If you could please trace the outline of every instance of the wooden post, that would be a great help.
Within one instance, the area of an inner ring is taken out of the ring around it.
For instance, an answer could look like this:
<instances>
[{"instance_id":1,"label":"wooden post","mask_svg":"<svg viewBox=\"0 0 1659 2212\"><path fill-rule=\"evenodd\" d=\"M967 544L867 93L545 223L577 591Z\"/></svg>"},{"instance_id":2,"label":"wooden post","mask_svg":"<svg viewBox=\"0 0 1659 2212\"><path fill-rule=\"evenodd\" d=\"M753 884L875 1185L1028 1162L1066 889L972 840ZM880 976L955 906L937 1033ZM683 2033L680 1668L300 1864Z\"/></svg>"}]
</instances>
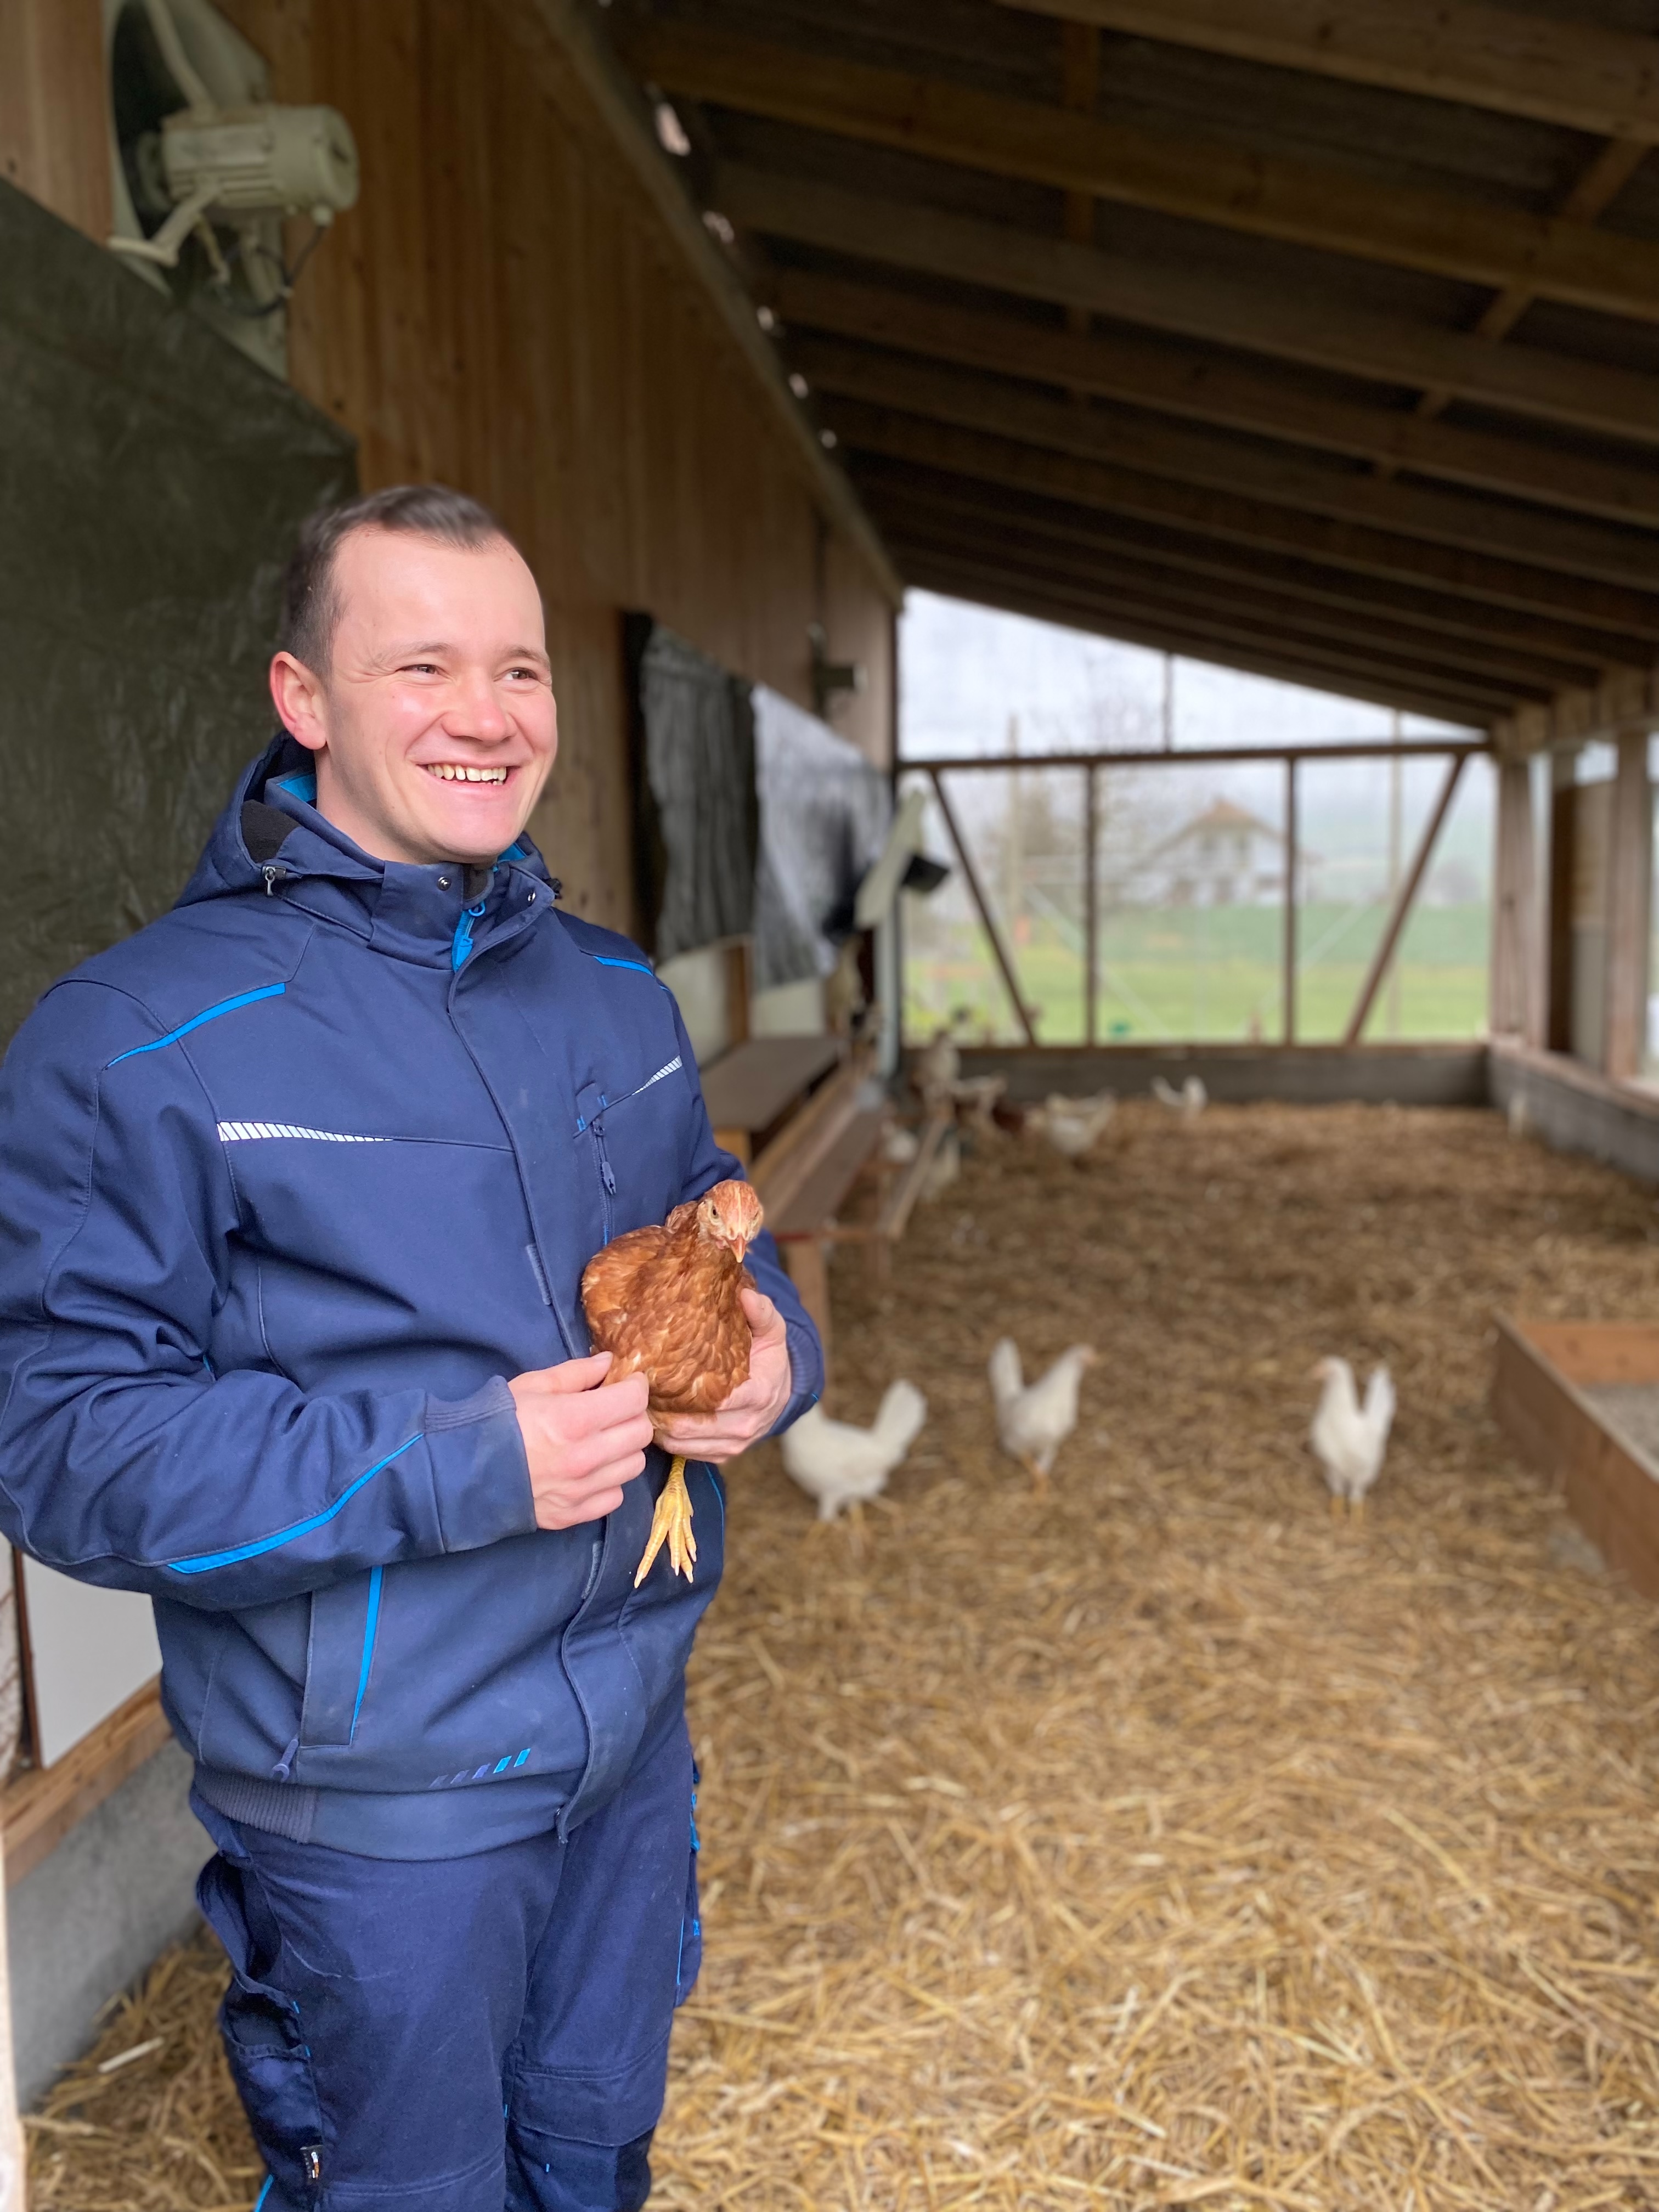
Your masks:
<instances>
[{"instance_id":1,"label":"wooden post","mask_svg":"<svg viewBox=\"0 0 1659 2212\"><path fill-rule=\"evenodd\" d=\"M978 911L1004 981L1029 1044L1034 1046L1039 1042L1031 1014L1020 992L1012 963L994 922L979 875L937 769L929 771L944 820L960 862L965 881Z\"/></svg>"},{"instance_id":2,"label":"wooden post","mask_svg":"<svg viewBox=\"0 0 1659 2212\"><path fill-rule=\"evenodd\" d=\"M1549 885L1547 914L1547 989L1544 1042L1549 1050L1571 1054L1573 1036L1573 914L1577 837L1577 787L1574 778L1577 750L1553 753L1550 761L1552 776L1548 853Z\"/></svg>"},{"instance_id":3,"label":"wooden post","mask_svg":"<svg viewBox=\"0 0 1659 2212\"><path fill-rule=\"evenodd\" d=\"M1645 1043L1653 854L1652 797L1648 778L1648 733L1640 729L1620 733L1613 807L1607 927L1605 1070L1610 1077L1626 1080L1641 1073Z\"/></svg>"},{"instance_id":4,"label":"wooden post","mask_svg":"<svg viewBox=\"0 0 1659 2212\"><path fill-rule=\"evenodd\" d=\"M780 1248L786 1268L808 1315L817 1329L823 1350L826 1396L830 1384L832 1347L831 1316L826 1242L817 1237L784 1239Z\"/></svg>"},{"instance_id":5,"label":"wooden post","mask_svg":"<svg viewBox=\"0 0 1659 2212\"><path fill-rule=\"evenodd\" d=\"M1494 863L1493 921L1488 1027L1494 1036L1516 1036L1533 1042L1536 955L1536 890L1529 763L1520 759L1502 761L1498 769Z\"/></svg>"},{"instance_id":6,"label":"wooden post","mask_svg":"<svg viewBox=\"0 0 1659 2212\"><path fill-rule=\"evenodd\" d=\"M1425 828L1411 866L1398 889L1394 903L1344 1032L1342 1042L1350 1046L1359 1041L1379 988L1389 967L1439 833L1455 792L1467 755L1460 751L1452 757L1440 795Z\"/></svg>"},{"instance_id":7,"label":"wooden post","mask_svg":"<svg viewBox=\"0 0 1659 2212\"><path fill-rule=\"evenodd\" d=\"M1084 922L1085 935L1085 1042L1091 1046L1097 1042L1098 939L1097 843L1098 838L1097 791L1097 768L1091 763L1085 769Z\"/></svg>"},{"instance_id":8,"label":"wooden post","mask_svg":"<svg viewBox=\"0 0 1659 2212\"><path fill-rule=\"evenodd\" d=\"M6 1930L3 1839L0 1837L0 2212L24 2212L26 2196L26 2166L24 2145L17 2107Z\"/></svg>"},{"instance_id":9,"label":"wooden post","mask_svg":"<svg viewBox=\"0 0 1659 2212\"><path fill-rule=\"evenodd\" d=\"M1293 755L1286 757L1285 854L1282 1038L1286 1047L1294 1043L1296 1030L1297 890L1297 761Z\"/></svg>"}]
</instances>

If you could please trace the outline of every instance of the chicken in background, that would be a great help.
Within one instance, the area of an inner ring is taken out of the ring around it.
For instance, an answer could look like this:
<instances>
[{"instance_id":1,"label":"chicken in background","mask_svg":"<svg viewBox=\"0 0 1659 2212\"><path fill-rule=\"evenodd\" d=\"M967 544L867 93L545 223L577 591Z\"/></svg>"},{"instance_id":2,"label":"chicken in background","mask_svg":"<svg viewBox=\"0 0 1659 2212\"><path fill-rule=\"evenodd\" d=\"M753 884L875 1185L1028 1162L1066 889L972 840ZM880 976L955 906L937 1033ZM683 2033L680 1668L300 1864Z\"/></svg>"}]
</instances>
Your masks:
<instances>
[{"instance_id":1,"label":"chicken in background","mask_svg":"<svg viewBox=\"0 0 1659 2212\"><path fill-rule=\"evenodd\" d=\"M1061 1355L1041 1378L1029 1385L1024 1384L1020 1354L1012 1340L1004 1337L993 1346L988 1370L994 1406L999 1441L1003 1451L1023 1465L1032 1477L1036 1495L1045 1494L1058 1449L1077 1425L1081 1377L1097 1356L1091 1346L1076 1344Z\"/></svg>"},{"instance_id":2,"label":"chicken in background","mask_svg":"<svg viewBox=\"0 0 1659 2212\"><path fill-rule=\"evenodd\" d=\"M1340 1516L1344 1505L1353 1518L1363 1516L1365 1496L1376 1480L1383 1462L1396 1404L1395 1389L1386 1364L1374 1370L1367 1384L1363 1406L1359 1401L1352 1368L1345 1358L1332 1357L1321 1359L1311 1372L1324 1385L1310 1433L1310 1443L1322 1467L1331 1497L1332 1517Z\"/></svg>"},{"instance_id":3,"label":"chicken in background","mask_svg":"<svg viewBox=\"0 0 1659 2212\"><path fill-rule=\"evenodd\" d=\"M873 1425L867 1429L831 1419L815 1404L780 1439L785 1469L797 1485L817 1500L820 1521L835 1520L843 1505L861 1503L881 1494L892 1471L902 1462L925 1423L927 1405L921 1389L903 1379L890 1385L882 1399Z\"/></svg>"},{"instance_id":4,"label":"chicken in background","mask_svg":"<svg viewBox=\"0 0 1659 2212\"><path fill-rule=\"evenodd\" d=\"M1093 1097L1081 1098L1051 1093L1043 1104L1027 1115L1026 1128L1043 1136L1053 1147L1075 1164L1080 1164L1113 1118L1117 1103L1113 1092L1104 1091Z\"/></svg>"},{"instance_id":5,"label":"chicken in background","mask_svg":"<svg viewBox=\"0 0 1659 2212\"><path fill-rule=\"evenodd\" d=\"M1184 1122L1190 1123L1203 1113L1208 1103L1207 1089L1201 1079L1190 1074L1178 1091L1163 1078L1155 1076L1152 1083L1152 1092L1166 1109L1178 1115Z\"/></svg>"},{"instance_id":6,"label":"chicken in background","mask_svg":"<svg viewBox=\"0 0 1659 2212\"><path fill-rule=\"evenodd\" d=\"M912 1077L928 1114L953 1109L955 1091L961 1073L960 1054L956 1037L958 1017L940 1027L931 1042L918 1054L912 1066Z\"/></svg>"}]
</instances>

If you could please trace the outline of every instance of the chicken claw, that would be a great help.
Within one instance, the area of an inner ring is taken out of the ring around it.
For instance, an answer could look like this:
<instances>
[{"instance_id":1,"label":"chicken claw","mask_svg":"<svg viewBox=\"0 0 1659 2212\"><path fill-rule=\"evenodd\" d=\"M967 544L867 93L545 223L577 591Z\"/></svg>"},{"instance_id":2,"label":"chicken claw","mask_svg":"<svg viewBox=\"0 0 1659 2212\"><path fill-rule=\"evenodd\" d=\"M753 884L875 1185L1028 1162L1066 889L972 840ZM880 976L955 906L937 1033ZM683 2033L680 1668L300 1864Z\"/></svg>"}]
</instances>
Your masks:
<instances>
[{"instance_id":1,"label":"chicken claw","mask_svg":"<svg viewBox=\"0 0 1659 2212\"><path fill-rule=\"evenodd\" d=\"M649 1539L634 1581L636 1589L642 1584L664 1543L667 1543L672 1570L690 1582L697 1550L693 1532L693 1510L684 1480L685 1458L678 1455L673 1459L666 1482L657 1500Z\"/></svg>"}]
</instances>

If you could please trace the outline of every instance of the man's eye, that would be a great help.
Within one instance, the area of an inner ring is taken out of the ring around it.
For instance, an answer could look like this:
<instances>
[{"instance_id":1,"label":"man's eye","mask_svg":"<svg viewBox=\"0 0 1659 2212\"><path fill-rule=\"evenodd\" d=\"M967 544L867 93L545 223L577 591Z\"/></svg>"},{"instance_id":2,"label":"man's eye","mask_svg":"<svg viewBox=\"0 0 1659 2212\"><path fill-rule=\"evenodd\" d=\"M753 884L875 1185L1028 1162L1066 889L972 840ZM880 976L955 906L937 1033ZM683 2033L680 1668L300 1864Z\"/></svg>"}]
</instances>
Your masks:
<instances>
[{"instance_id":1,"label":"man's eye","mask_svg":"<svg viewBox=\"0 0 1659 2212\"><path fill-rule=\"evenodd\" d=\"M425 663L407 664L404 672L415 673L422 675L434 674L440 672L435 664Z\"/></svg>"}]
</instances>

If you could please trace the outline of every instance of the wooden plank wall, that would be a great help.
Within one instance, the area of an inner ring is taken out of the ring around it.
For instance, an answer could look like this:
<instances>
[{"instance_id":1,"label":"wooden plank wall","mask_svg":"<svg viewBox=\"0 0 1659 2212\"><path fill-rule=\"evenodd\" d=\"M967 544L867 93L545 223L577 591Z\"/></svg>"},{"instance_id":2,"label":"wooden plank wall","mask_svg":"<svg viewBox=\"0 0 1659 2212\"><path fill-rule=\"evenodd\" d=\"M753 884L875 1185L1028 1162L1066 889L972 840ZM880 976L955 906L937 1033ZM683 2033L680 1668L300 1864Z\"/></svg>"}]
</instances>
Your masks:
<instances>
[{"instance_id":1,"label":"wooden plank wall","mask_svg":"<svg viewBox=\"0 0 1659 2212\"><path fill-rule=\"evenodd\" d=\"M554 40L526 0L220 0L224 12L270 62L276 98L334 104L350 119L363 158L363 195L310 264L292 315L291 371L296 386L358 435L364 486L431 477L471 490L499 511L532 561L546 595L562 728L562 761L534 829L576 910L624 928L632 920L619 615L643 606L726 665L811 706L807 624L823 620L834 657L863 660L871 682L836 724L877 760L888 757L893 690L891 611L858 552L820 520L807 477L707 295L661 223ZM0 160L26 188L95 234L107 221L97 0L4 0L0 8Z\"/></svg>"}]
</instances>

